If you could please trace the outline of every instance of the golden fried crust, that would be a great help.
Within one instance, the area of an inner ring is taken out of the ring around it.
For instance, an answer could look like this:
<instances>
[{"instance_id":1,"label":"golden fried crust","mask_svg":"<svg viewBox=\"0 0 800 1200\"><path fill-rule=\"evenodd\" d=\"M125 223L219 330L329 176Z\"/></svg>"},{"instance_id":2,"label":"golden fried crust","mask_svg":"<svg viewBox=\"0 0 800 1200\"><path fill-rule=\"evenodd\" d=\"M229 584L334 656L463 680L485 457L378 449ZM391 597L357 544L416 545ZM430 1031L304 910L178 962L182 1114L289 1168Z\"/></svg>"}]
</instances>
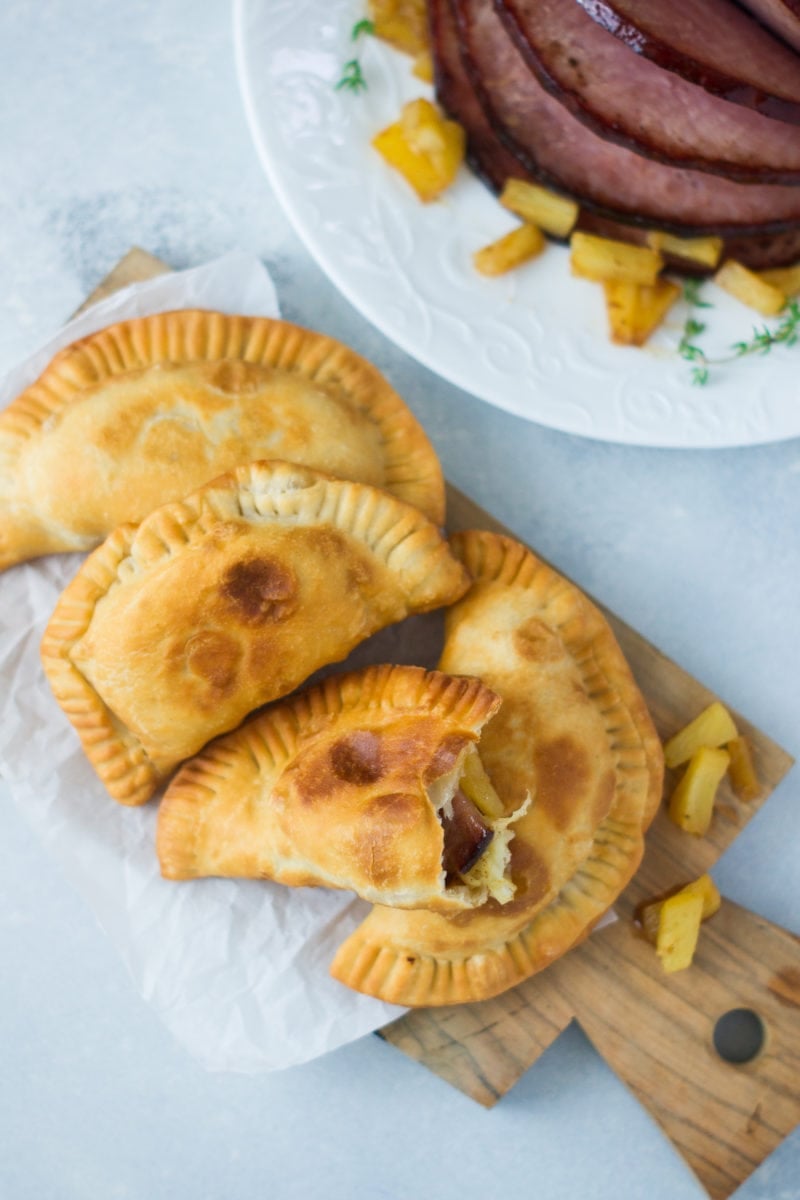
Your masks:
<instances>
[{"instance_id":1,"label":"golden fried crust","mask_svg":"<svg viewBox=\"0 0 800 1200\"><path fill-rule=\"evenodd\" d=\"M334 340L281 321L186 310L140 318L115 324L60 351L39 379L0 414L0 570L25 559L54 551L89 549L120 524L139 521L153 509L185 495L216 476L249 461L280 458L385 489L422 510L437 525L444 520L444 484L438 460L424 432L406 405L371 364Z\"/></svg>"},{"instance_id":2,"label":"golden fried crust","mask_svg":"<svg viewBox=\"0 0 800 1200\"><path fill-rule=\"evenodd\" d=\"M478 739L481 726L496 711L500 700L478 680L451 677L410 666L380 666L334 677L255 716L184 765L166 791L159 810L157 848L163 876L177 880L209 875L267 878L293 886L320 885L349 889L372 901L406 906L463 904L467 898L446 894L442 863L443 829L426 787L451 769L463 750Z\"/></svg>"},{"instance_id":3,"label":"golden fried crust","mask_svg":"<svg viewBox=\"0 0 800 1200\"><path fill-rule=\"evenodd\" d=\"M137 527L123 526L89 557L60 599L43 639L42 658L54 695L77 729L88 755L112 796L125 804L143 803L180 761L194 754L214 736L235 727L256 707L289 693L318 668L339 660L371 633L412 613L427 611L456 600L469 584L465 567L452 556L438 529L416 509L369 485L334 479L308 468L278 462L250 464L212 482L182 501L156 510Z\"/></svg>"},{"instance_id":4,"label":"golden fried crust","mask_svg":"<svg viewBox=\"0 0 800 1200\"><path fill-rule=\"evenodd\" d=\"M453 549L474 576L473 588L448 614L446 643L439 669L478 675L503 698L503 706L481 735L481 757L501 797L513 808L529 792L533 804L516 823L511 849L511 874L517 888L514 899L503 907L491 900L480 908L449 917L433 913L403 913L377 906L337 953L331 971L343 984L402 1005L449 1004L488 998L527 978L565 952L603 915L635 872L643 851L643 837L661 798L663 767L662 748L640 693L606 620L578 589L514 541L490 533L470 532L452 538Z\"/></svg>"}]
</instances>

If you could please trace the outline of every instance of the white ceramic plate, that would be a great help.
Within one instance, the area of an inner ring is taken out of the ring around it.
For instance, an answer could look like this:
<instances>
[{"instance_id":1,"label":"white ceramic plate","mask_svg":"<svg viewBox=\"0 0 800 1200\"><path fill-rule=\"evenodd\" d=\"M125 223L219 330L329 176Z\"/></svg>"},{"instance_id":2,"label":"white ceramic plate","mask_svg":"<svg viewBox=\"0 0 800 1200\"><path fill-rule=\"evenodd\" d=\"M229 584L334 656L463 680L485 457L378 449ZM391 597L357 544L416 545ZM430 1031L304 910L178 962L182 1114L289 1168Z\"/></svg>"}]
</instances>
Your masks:
<instances>
[{"instance_id":1,"label":"white ceramic plate","mask_svg":"<svg viewBox=\"0 0 800 1200\"><path fill-rule=\"evenodd\" d=\"M512 227L513 219L467 170L440 201L424 206L369 145L372 135L395 119L404 100L432 92L410 74L410 60L369 36L352 45L349 34L366 7L361 0L233 0L238 76L250 128L265 172L305 245L332 281L363 315L399 346L440 375L495 406L553 428L615 442L664 447L715 447L756 444L800 435L800 348L775 347L769 354L714 368L705 388L692 386L689 366L675 352L688 311L683 301L673 309L667 325L644 350L615 347L608 340L601 288L570 277L566 249L552 244L541 258L503 279L487 280L473 271L471 253ZM702 344L709 354L720 357L733 342L748 339L759 317L708 283L704 290L714 307L697 314L709 322ZM345 62L358 53L369 90L358 93L334 89Z\"/></svg>"}]
</instances>

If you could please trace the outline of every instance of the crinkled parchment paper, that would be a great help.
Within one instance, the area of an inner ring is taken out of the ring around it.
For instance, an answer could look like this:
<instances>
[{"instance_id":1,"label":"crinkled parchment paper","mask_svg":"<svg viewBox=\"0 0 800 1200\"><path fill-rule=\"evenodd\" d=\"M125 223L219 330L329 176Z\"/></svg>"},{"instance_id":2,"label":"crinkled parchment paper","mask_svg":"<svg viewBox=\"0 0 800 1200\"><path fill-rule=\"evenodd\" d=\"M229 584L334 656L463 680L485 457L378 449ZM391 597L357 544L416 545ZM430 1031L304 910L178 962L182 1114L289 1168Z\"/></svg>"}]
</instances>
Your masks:
<instances>
[{"instance_id":1,"label":"crinkled parchment paper","mask_svg":"<svg viewBox=\"0 0 800 1200\"><path fill-rule=\"evenodd\" d=\"M50 853L88 903L122 955L139 990L186 1049L210 1069L252 1072L281 1068L306 1061L384 1025L404 1011L353 992L330 979L327 968L339 943L357 926L370 907L347 894L317 889L291 889L257 881L211 880L177 883L161 879L154 848L157 800L139 809L124 808L110 799L84 757L74 731L52 697L38 658L41 635L58 597L81 561L80 555L51 556L0 574L0 772L18 805ZM278 315L277 297L268 274L257 260L236 253L194 270L172 274L123 290L77 318L8 377L0 390L0 408L36 378L58 348L115 320L176 308L199 307L255 315ZM360 653L360 659L435 662L437 625L425 620L407 623Z\"/></svg>"},{"instance_id":2,"label":"crinkled parchment paper","mask_svg":"<svg viewBox=\"0 0 800 1200\"><path fill-rule=\"evenodd\" d=\"M73 729L51 695L40 664L39 649L42 633L59 595L81 562L81 556L62 554L15 567L0 575L0 772L19 807L66 876L88 902L123 957L142 996L154 1007L178 1041L209 1069L258 1072L300 1064L387 1024L405 1011L353 992L330 979L327 968L338 946L366 916L370 906L348 894L321 889L289 889L268 882L212 879L178 883L161 879L154 846L157 798L141 808L125 808L111 800L84 756ZM38 376L59 348L116 320L177 308L198 307L254 315L278 315L277 295L261 262L233 253L206 266L135 285L92 307L11 373L0 387L1 408ZM414 617L371 638L335 671L382 661L435 667L442 643L441 613Z\"/></svg>"}]
</instances>

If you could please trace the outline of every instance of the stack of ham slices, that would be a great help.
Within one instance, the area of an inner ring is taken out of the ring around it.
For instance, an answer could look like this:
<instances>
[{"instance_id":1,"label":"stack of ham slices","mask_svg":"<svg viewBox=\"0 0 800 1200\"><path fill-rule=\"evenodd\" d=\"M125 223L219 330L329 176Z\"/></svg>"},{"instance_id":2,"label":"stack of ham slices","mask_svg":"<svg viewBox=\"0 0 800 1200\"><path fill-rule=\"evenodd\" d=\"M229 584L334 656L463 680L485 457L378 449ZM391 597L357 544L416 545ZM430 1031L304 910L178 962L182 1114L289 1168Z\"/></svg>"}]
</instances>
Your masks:
<instances>
[{"instance_id":1,"label":"stack of ham slices","mask_svg":"<svg viewBox=\"0 0 800 1200\"><path fill-rule=\"evenodd\" d=\"M497 191L511 178L523 179L571 197L580 204L579 228L638 243L654 228L688 238L714 234L725 239L725 255L754 268L776 267L800 258L800 0L688 0L678 5L669 0L428 0L437 96L442 107L466 129L469 161L482 179Z\"/></svg>"}]
</instances>

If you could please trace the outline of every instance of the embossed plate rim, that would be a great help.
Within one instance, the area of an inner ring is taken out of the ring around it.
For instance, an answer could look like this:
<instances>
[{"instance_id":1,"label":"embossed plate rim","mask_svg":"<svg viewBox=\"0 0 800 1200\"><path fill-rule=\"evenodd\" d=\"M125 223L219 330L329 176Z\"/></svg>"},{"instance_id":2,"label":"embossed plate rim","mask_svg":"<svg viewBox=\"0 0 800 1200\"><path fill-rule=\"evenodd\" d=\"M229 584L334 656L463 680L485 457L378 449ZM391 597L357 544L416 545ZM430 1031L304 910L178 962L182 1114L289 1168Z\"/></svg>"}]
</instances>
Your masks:
<instances>
[{"instance_id":1,"label":"embossed plate rim","mask_svg":"<svg viewBox=\"0 0 800 1200\"><path fill-rule=\"evenodd\" d=\"M479 182L466 171L441 201L423 207L370 148L370 135L394 118L404 99L432 91L411 76L408 59L370 38L353 47L348 34L361 13L360 0L234 0L234 38L238 78L246 117L261 165L295 230L323 271L361 314L403 350L442 377L497 408L556 430L612 442L663 448L721 448L771 443L800 435L797 366L786 349L715 372L707 389L691 387L688 365L674 353L688 308L677 305L667 329L644 351L615 347L607 339L601 289L569 276L566 249L551 245L544 256L516 275L490 281L477 276L471 266L470 251L509 228L511 220ZM712 354L748 335L759 318L715 288L709 347ZM334 90L345 60L358 53L370 84L366 94Z\"/></svg>"}]
</instances>

